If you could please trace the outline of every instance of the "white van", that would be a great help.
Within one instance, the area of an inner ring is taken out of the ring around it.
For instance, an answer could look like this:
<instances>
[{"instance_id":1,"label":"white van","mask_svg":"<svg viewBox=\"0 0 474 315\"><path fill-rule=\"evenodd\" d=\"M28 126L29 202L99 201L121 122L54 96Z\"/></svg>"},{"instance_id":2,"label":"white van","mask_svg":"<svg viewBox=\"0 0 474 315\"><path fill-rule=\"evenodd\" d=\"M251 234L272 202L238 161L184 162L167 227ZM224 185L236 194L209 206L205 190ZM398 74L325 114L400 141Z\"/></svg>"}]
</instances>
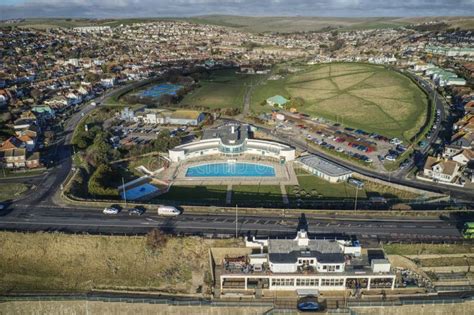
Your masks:
<instances>
[{"instance_id":1,"label":"white van","mask_svg":"<svg viewBox=\"0 0 474 315\"><path fill-rule=\"evenodd\" d=\"M158 215L169 216L177 216L181 214L181 211L172 206L159 206L158 209Z\"/></svg>"}]
</instances>

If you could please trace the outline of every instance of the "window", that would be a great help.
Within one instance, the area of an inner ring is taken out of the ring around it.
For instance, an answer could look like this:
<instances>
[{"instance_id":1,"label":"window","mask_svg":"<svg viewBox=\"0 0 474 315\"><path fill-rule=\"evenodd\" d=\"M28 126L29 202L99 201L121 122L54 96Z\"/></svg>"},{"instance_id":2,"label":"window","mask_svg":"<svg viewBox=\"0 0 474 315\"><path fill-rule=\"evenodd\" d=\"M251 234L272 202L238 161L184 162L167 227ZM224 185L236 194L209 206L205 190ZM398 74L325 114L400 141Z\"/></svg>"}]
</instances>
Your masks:
<instances>
[{"instance_id":1,"label":"window","mask_svg":"<svg viewBox=\"0 0 474 315\"><path fill-rule=\"evenodd\" d=\"M323 270L327 270L327 266L325 264L323 267Z\"/></svg>"},{"instance_id":2,"label":"window","mask_svg":"<svg viewBox=\"0 0 474 315\"><path fill-rule=\"evenodd\" d=\"M329 279L321 279L321 286L342 286L344 283L344 279L341 279L331 278Z\"/></svg>"},{"instance_id":3,"label":"window","mask_svg":"<svg viewBox=\"0 0 474 315\"><path fill-rule=\"evenodd\" d=\"M319 284L319 280L314 278L299 278L301 279L296 279L296 286L318 286Z\"/></svg>"},{"instance_id":4,"label":"window","mask_svg":"<svg viewBox=\"0 0 474 315\"><path fill-rule=\"evenodd\" d=\"M294 279L288 278L273 278L271 284L272 282L272 286L294 286Z\"/></svg>"},{"instance_id":5,"label":"window","mask_svg":"<svg viewBox=\"0 0 474 315\"><path fill-rule=\"evenodd\" d=\"M340 270L340 265L337 265L336 268L336 270Z\"/></svg>"}]
</instances>

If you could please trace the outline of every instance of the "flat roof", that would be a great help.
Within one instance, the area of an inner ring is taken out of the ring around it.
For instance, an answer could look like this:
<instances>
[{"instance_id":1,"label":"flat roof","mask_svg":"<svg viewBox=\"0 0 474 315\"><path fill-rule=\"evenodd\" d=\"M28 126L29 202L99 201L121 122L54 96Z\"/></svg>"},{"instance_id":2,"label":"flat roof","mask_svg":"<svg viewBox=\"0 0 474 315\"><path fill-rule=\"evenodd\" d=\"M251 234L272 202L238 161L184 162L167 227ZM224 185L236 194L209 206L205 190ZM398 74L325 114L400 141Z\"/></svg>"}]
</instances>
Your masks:
<instances>
[{"instance_id":1,"label":"flat roof","mask_svg":"<svg viewBox=\"0 0 474 315\"><path fill-rule=\"evenodd\" d=\"M349 174L352 174L352 171L344 167L338 165L328 160L319 157L314 155L309 155L298 158L297 161L307 166L317 170L330 176L341 176Z\"/></svg>"},{"instance_id":2,"label":"flat roof","mask_svg":"<svg viewBox=\"0 0 474 315\"><path fill-rule=\"evenodd\" d=\"M241 144L247 139L249 135L248 136L249 125L243 124L229 123L231 124L226 124L221 126L217 128L204 130L202 138L204 140L218 138L220 138L223 144L228 145L236 145Z\"/></svg>"}]
</instances>

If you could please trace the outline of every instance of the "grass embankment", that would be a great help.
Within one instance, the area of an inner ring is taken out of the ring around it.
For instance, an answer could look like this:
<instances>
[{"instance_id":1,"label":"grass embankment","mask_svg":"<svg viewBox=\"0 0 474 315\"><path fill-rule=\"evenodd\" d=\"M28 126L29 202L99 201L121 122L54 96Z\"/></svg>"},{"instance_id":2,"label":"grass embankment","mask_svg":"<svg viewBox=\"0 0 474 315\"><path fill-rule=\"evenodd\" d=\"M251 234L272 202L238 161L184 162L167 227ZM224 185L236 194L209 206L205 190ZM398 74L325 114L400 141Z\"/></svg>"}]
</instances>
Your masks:
<instances>
[{"instance_id":1,"label":"grass embankment","mask_svg":"<svg viewBox=\"0 0 474 315\"><path fill-rule=\"evenodd\" d=\"M337 200L346 199L354 199L356 194L356 188L346 182L334 183L330 183L325 180L315 176L301 169L295 169L298 178L299 186L288 186L287 191L290 198L295 199L300 198L304 200L319 199L333 199ZM419 196L414 193L393 188L389 186L383 185L368 181L364 181L364 188L360 189L357 194L358 199L367 199L371 197L383 197L389 199L399 199L404 200L417 198Z\"/></svg>"},{"instance_id":2,"label":"grass embankment","mask_svg":"<svg viewBox=\"0 0 474 315\"><path fill-rule=\"evenodd\" d=\"M0 183L0 201L12 200L17 198L27 191L29 188L27 185L19 183Z\"/></svg>"},{"instance_id":3,"label":"grass embankment","mask_svg":"<svg viewBox=\"0 0 474 315\"><path fill-rule=\"evenodd\" d=\"M257 204L269 202L274 203L282 203L282 198L280 186L276 185L242 185L238 186L232 186L232 204Z\"/></svg>"},{"instance_id":4,"label":"grass embankment","mask_svg":"<svg viewBox=\"0 0 474 315\"><path fill-rule=\"evenodd\" d=\"M201 286L205 286L204 279L209 271L208 251L210 247L222 247L233 246L238 240L211 240L193 237L171 238L157 253L146 247L146 237L99 236L81 235L68 235L57 233L41 233L31 234L0 232L0 292L25 291L85 291L95 289L140 290L157 290L169 292L196 293Z\"/></svg>"},{"instance_id":5,"label":"grass embankment","mask_svg":"<svg viewBox=\"0 0 474 315\"><path fill-rule=\"evenodd\" d=\"M277 94L290 98L298 97L304 99L304 104L297 109L301 112L314 116L318 116L369 132L373 132L390 137L396 137L409 141L420 129L426 121L427 109L427 98L417 85L408 78L401 74L376 65L353 63L333 63L299 67L301 71L289 75L279 80L267 82L256 87L252 99L252 109L257 112L264 110L270 111L272 107L259 105L267 98Z\"/></svg>"},{"instance_id":6,"label":"grass embankment","mask_svg":"<svg viewBox=\"0 0 474 315\"><path fill-rule=\"evenodd\" d=\"M170 191L164 194L159 197L154 199L154 201L159 202L162 200L180 201L184 202L199 203L225 203L226 197L227 186L212 185L206 186L177 186L173 185L170 189Z\"/></svg>"},{"instance_id":7,"label":"grass embankment","mask_svg":"<svg viewBox=\"0 0 474 315\"><path fill-rule=\"evenodd\" d=\"M404 256L409 255L416 255L437 254L442 255L451 254L474 253L474 246L470 245L456 244L385 244L383 246L384 250L387 255L400 255Z\"/></svg>"}]
</instances>

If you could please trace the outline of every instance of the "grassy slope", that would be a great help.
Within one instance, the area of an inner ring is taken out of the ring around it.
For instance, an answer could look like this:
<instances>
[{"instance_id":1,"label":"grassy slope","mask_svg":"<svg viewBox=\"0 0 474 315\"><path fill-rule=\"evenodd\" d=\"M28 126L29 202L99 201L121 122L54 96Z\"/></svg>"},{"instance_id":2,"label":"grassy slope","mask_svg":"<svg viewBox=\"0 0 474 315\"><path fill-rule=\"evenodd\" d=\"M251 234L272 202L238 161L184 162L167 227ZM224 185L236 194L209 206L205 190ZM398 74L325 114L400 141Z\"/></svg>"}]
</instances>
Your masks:
<instances>
[{"instance_id":1,"label":"grassy slope","mask_svg":"<svg viewBox=\"0 0 474 315\"><path fill-rule=\"evenodd\" d=\"M425 96L414 83L402 75L379 66L364 64L325 64L306 67L301 72L290 75L283 79L275 81L268 81L256 88L252 96L252 108L253 112L271 111L270 107L261 105L262 101L271 96L278 94L288 97L294 97L299 96L305 98L305 105L300 111L332 120L342 122L346 125L372 132L376 132L391 137L399 137L407 140L415 134L423 124L427 110L427 101ZM371 117L370 121L366 117Z\"/></svg>"},{"instance_id":2,"label":"grassy slope","mask_svg":"<svg viewBox=\"0 0 474 315\"><path fill-rule=\"evenodd\" d=\"M280 186L274 185L241 185L239 186L233 186L233 192L232 199L233 203L245 202L249 202L253 200L258 201L263 201L263 200L275 202L282 202L282 198L281 193Z\"/></svg>"},{"instance_id":3,"label":"grassy slope","mask_svg":"<svg viewBox=\"0 0 474 315\"><path fill-rule=\"evenodd\" d=\"M287 191L290 198L297 199L297 193L300 193L300 198L304 200L319 199L354 199L356 190L354 186L350 185L346 182L332 184L305 171L300 169L295 169L298 179L299 187L288 186ZM358 195L358 199L367 199L370 197L380 196L388 198L412 199L417 197L416 194L395 189L391 187L365 181L365 185L363 189L359 190Z\"/></svg>"},{"instance_id":4,"label":"grassy slope","mask_svg":"<svg viewBox=\"0 0 474 315\"><path fill-rule=\"evenodd\" d=\"M155 199L158 200L174 200L186 202L186 201L191 202L210 202L208 201L217 202L225 202L226 196L227 186L216 186L211 185L207 186L172 186L169 192Z\"/></svg>"},{"instance_id":5,"label":"grassy slope","mask_svg":"<svg viewBox=\"0 0 474 315\"><path fill-rule=\"evenodd\" d=\"M243 99L245 94L246 86L256 79L256 76L236 74L234 70L217 70L219 71L214 71L208 79L200 81L201 86L185 96L181 103L185 105L191 105L208 107L212 109L217 108L241 108L243 105Z\"/></svg>"},{"instance_id":6,"label":"grassy slope","mask_svg":"<svg viewBox=\"0 0 474 315\"><path fill-rule=\"evenodd\" d=\"M24 184L18 183L0 183L0 202L2 201L11 200L17 198L28 190L28 186Z\"/></svg>"},{"instance_id":7,"label":"grassy slope","mask_svg":"<svg viewBox=\"0 0 474 315\"><path fill-rule=\"evenodd\" d=\"M211 24L236 28L240 30L254 32L284 32L307 31L318 31L327 28L356 29L384 28L401 26L407 24L403 21L397 21L396 18L349 18L327 17L260 17L242 16L220 15L210 15L206 16L199 16L186 19L192 23L205 24Z\"/></svg>"},{"instance_id":8,"label":"grassy slope","mask_svg":"<svg viewBox=\"0 0 474 315\"><path fill-rule=\"evenodd\" d=\"M230 246L235 241L227 240L208 240L190 237L170 239L160 253L153 253L146 249L144 237L69 235L54 233L25 234L21 233L0 232L0 251L2 255L0 262L0 292L24 290L32 291L45 290L59 290L80 291L105 288L116 289L140 289L163 290L173 292L195 293L197 287L203 283L204 274L209 271L208 250L211 246Z\"/></svg>"}]
</instances>

